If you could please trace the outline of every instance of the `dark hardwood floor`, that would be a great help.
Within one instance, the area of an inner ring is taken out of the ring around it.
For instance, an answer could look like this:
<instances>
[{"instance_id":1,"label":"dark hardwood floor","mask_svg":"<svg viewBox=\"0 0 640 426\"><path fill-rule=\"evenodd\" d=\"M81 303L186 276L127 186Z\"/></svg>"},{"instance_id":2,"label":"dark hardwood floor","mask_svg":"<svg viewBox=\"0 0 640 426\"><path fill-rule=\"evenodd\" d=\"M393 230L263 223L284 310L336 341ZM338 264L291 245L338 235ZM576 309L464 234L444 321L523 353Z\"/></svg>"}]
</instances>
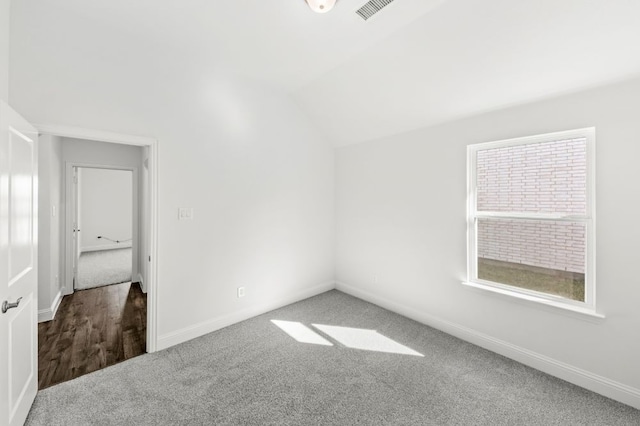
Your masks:
<instances>
[{"instance_id":1,"label":"dark hardwood floor","mask_svg":"<svg viewBox=\"0 0 640 426\"><path fill-rule=\"evenodd\" d=\"M146 349L146 295L142 292L138 283L124 283L78 291L63 298L54 320L42 323L38 325L39 359L38 370L40 390L106 367L145 353Z\"/></svg>"}]
</instances>

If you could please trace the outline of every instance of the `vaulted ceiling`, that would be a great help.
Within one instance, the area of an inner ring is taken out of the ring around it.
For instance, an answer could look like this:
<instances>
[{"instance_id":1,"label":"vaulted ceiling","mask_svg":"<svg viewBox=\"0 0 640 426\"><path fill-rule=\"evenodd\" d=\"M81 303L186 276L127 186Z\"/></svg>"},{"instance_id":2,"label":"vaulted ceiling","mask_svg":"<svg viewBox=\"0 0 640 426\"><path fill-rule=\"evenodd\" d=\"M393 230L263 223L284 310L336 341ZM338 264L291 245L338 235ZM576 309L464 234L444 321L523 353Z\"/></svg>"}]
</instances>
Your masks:
<instances>
[{"instance_id":1,"label":"vaulted ceiling","mask_svg":"<svg viewBox=\"0 0 640 426\"><path fill-rule=\"evenodd\" d=\"M363 141L465 116L594 86L640 74L640 0L396 0L367 22L354 13L366 0L339 0L330 14L314 14L302 0L259 1L255 0L113 0L105 1L67 0L47 1L18 1L22 16L29 16L30 8L38 8L38 18L60 22L58 34L46 34L67 45L87 46L87 41L106 52L145 47L145 55L161 56L184 67L222 70L273 86L288 93L330 140L339 145Z\"/></svg>"}]
</instances>

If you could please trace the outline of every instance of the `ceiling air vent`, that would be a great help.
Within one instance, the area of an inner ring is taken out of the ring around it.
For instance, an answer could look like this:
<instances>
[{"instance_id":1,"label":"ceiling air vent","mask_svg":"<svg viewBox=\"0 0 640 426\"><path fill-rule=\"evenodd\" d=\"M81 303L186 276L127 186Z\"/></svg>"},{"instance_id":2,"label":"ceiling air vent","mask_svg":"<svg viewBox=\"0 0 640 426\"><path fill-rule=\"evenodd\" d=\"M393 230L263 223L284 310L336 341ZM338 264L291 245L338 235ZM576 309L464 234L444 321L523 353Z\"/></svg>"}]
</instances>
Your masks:
<instances>
[{"instance_id":1,"label":"ceiling air vent","mask_svg":"<svg viewBox=\"0 0 640 426\"><path fill-rule=\"evenodd\" d=\"M371 0L355 12L360 16L366 21L386 6L395 0Z\"/></svg>"}]
</instances>

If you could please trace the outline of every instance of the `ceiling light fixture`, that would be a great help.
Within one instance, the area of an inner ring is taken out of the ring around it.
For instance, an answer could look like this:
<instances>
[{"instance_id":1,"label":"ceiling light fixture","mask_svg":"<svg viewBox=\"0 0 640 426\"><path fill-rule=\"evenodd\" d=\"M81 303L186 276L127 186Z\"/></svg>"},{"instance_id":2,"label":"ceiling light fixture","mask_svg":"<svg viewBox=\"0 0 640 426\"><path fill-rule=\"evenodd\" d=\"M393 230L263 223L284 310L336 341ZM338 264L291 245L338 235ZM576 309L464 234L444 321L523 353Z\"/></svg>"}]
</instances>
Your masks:
<instances>
[{"instance_id":1,"label":"ceiling light fixture","mask_svg":"<svg viewBox=\"0 0 640 426\"><path fill-rule=\"evenodd\" d=\"M329 11L335 6L336 0L306 0L307 3L312 10L317 13L325 13Z\"/></svg>"}]
</instances>

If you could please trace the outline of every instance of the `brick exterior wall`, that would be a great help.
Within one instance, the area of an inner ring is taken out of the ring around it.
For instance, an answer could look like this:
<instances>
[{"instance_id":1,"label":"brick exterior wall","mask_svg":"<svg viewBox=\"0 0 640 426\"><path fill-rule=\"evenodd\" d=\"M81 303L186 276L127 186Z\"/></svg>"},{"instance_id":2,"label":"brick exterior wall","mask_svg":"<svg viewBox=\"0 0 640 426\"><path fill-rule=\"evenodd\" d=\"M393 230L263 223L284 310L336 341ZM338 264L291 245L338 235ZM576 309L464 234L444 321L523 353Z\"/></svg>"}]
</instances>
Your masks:
<instances>
[{"instance_id":1,"label":"brick exterior wall","mask_svg":"<svg viewBox=\"0 0 640 426\"><path fill-rule=\"evenodd\" d=\"M586 138L581 138L477 151L477 205L479 211L546 213L586 214ZM478 221L478 257L524 264L565 271L585 273L585 229L582 223L524 220L484 219Z\"/></svg>"}]
</instances>

